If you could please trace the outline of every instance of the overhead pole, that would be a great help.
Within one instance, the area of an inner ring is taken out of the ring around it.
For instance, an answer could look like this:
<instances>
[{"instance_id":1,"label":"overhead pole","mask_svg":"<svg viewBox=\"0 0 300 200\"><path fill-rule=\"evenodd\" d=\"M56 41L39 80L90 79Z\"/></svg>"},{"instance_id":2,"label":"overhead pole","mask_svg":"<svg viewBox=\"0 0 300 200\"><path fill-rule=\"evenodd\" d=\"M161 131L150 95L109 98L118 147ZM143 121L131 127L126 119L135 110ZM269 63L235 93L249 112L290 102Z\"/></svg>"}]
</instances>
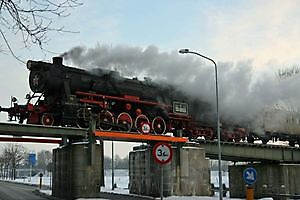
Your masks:
<instances>
[{"instance_id":1,"label":"overhead pole","mask_svg":"<svg viewBox=\"0 0 300 200\"><path fill-rule=\"evenodd\" d=\"M112 169L112 189L113 191L115 187L114 182L114 145L113 140L111 145L112 147L112 157L111 164L112 166L111 165Z\"/></svg>"},{"instance_id":2,"label":"overhead pole","mask_svg":"<svg viewBox=\"0 0 300 200\"><path fill-rule=\"evenodd\" d=\"M214 64L215 72L215 84L216 102L216 122L217 130L218 148L218 168L219 186L219 199L222 200L223 198L222 176L221 163L221 140L220 131L219 112L219 99L218 80L218 70L216 62L212 59L199 53L194 51L190 51L189 49L181 49L180 48L179 53L184 54L194 54L210 61Z\"/></svg>"}]
</instances>

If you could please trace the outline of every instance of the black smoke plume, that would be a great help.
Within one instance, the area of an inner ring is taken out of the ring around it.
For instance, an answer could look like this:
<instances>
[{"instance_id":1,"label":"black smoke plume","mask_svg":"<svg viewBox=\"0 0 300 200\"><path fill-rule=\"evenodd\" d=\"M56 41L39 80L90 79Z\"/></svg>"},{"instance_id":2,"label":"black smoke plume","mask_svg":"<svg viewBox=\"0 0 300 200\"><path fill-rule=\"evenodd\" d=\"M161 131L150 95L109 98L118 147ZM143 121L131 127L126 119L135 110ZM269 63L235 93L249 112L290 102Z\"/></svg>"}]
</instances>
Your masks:
<instances>
[{"instance_id":1,"label":"black smoke plume","mask_svg":"<svg viewBox=\"0 0 300 200\"><path fill-rule=\"evenodd\" d=\"M155 82L169 84L191 96L205 102L206 108L215 108L215 77L213 64L208 61L193 55L179 55L177 50L170 52L160 52L158 48L154 46L149 46L145 48L125 46L118 46L112 47L104 45L98 45L93 48L86 48L78 45L61 55L72 64L84 68L95 68L95 67L120 71L119 72L124 76L150 77ZM219 99L221 119L231 123L239 123L246 122L255 117L257 113L263 109L268 105L273 105L279 102L288 102L295 105L300 97L298 93L299 79L278 81L274 76L274 72L257 75L254 69L252 59L235 63L231 62L217 62L219 73ZM199 109L199 115L203 114L204 107L198 105ZM214 115L215 110L205 109L211 111L210 116Z\"/></svg>"}]
</instances>

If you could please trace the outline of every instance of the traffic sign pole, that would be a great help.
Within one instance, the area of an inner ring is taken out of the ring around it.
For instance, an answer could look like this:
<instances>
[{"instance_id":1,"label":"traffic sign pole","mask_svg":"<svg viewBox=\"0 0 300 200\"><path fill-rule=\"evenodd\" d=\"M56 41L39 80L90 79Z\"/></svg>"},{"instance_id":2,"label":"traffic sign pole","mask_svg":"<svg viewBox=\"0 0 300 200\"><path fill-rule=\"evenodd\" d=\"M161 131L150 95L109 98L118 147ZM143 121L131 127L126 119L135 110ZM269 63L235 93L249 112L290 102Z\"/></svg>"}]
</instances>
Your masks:
<instances>
[{"instance_id":1,"label":"traffic sign pole","mask_svg":"<svg viewBox=\"0 0 300 200\"><path fill-rule=\"evenodd\" d=\"M160 194L161 200L163 199L163 165L166 164L171 161L172 157L172 149L170 144L162 142L158 142L153 148L153 149L152 153L155 161L159 164L160 164L161 175L160 186Z\"/></svg>"},{"instance_id":2,"label":"traffic sign pole","mask_svg":"<svg viewBox=\"0 0 300 200\"><path fill-rule=\"evenodd\" d=\"M161 186L161 190L160 192L161 198L159 199L163 200L163 165L160 166L161 170L161 184L160 182Z\"/></svg>"},{"instance_id":3,"label":"traffic sign pole","mask_svg":"<svg viewBox=\"0 0 300 200\"><path fill-rule=\"evenodd\" d=\"M254 188L251 186L247 186L246 193L246 200L254 200Z\"/></svg>"},{"instance_id":4,"label":"traffic sign pole","mask_svg":"<svg viewBox=\"0 0 300 200\"><path fill-rule=\"evenodd\" d=\"M30 180L29 178L30 182L31 184L32 171L32 165L30 163Z\"/></svg>"}]
</instances>

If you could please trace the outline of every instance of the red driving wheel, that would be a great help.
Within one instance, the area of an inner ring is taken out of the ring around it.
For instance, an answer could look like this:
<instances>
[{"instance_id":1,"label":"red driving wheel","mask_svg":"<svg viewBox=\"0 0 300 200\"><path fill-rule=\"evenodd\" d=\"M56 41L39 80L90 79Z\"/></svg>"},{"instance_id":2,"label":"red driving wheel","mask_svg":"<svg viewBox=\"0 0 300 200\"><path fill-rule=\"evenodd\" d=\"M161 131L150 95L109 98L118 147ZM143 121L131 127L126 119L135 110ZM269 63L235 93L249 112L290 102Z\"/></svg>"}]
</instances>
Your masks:
<instances>
[{"instance_id":1,"label":"red driving wheel","mask_svg":"<svg viewBox=\"0 0 300 200\"><path fill-rule=\"evenodd\" d=\"M101 130L103 130L107 131L112 129L112 125L114 122L114 118L112 113L108 111L104 111L99 114L99 117L97 125Z\"/></svg>"},{"instance_id":2,"label":"red driving wheel","mask_svg":"<svg viewBox=\"0 0 300 200\"><path fill-rule=\"evenodd\" d=\"M52 126L54 122L54 118L52 114L43 114L41 120L42 124L48 126Z\"/></svg>"},{"instance_id":3,"label":"red driving wheel","mask_svg":"<svg viewBox=\"0 0 300 200\"><path fill-rule=\"evenodd\" d=\"M164 119L162 117L158 116L154 118L152 122L152 128L155 134L164 134L166 130L166 123Z\"/></svg>"},{"instance_id":4,"label":"red driving wheel","mask_svg":"<svg viewBox=\"0 0 300 200\"><path fill-rule=\"evenodd\" d=\"M131 130L133 123L133 121L129 113L125 112L121 112L117 118L117 124L121 127L118 129L128 132Z\"/></svg>"}]
</instances>

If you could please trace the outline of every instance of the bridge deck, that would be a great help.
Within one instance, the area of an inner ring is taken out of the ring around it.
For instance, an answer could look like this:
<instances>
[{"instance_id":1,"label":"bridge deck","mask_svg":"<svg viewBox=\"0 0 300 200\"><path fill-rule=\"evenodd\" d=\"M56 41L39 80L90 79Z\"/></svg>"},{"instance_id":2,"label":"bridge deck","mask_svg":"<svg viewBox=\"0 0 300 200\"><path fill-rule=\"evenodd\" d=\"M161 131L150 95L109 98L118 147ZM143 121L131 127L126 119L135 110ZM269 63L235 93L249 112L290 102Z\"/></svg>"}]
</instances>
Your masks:
<instances>
[{"instance_id":1,"label":"bridge deck","mask_svg":"<svg viewBox=\"0 0 300 200\"><path fill-rule=\"evenodd\" d=\"M296 147L281 146L257 144L237 143L222 142L221 146L222 152L222 159L232 161L243 161L247 162L252 161L274 162L295 163L300 163L300 148ZM67 137L79 137L86 138L88 135L88 129L82 129L66 127L43 126L6 123L0 123L0 135L24 136L45 137L52 137L56 138ZM138 142L161 141L179 143L183 143L188 142L186 138L155 135L147 135L127 133L103 131L97 131L93 134L99 139L122 141ZM218 155L218 146L216 141L197 140L194 144L190 142L183 145L192 146L199 146L205 148L206 154L208 158L216 159Z\"/></svg>"},{"instance_id":2,"label":"bridge deck","mask_svg":"<svg viewBox=\"0 0 300 200\"><path fill-rule=\"evenodd\" d=\"M20 124L6 123L0 123L0 135L24 136L45 137L53 137L60 138L64 136L67 137L81 137L86 138L88 133L88 129L83 129L68 127L45 126L35 125ZM100 131L98 130L94 132L95 136L100 139L120 141L138 142L161 141L175 143L179 142L183 143L187 142L187 138L179 137L174 137L158 135L129 133L109 131Z\"/></svg>"},{"instance_id":3,"label":"bridge deck","mask_svg":"<svg viewBox=\"0 0 300 200\"><path fill-rule=\"evenodd\" d=\"M38 125L17 124L12 123L0 123L0 135L24 136L47 137L53 137L60 138L64 136L71 137L86 137L87 135L87 129L83 129L67 127L44 126Z\"/></svg>"},{"instance_id":4,"label":"bridge deck","mask_svg":"<svg viewBox=\"0 0 300 200\"><path fill-rule=\"evenodd\" d=\"M38 143L44 143L61 144L62 142L62 140L61 139L57 139L41 138L29 138L25 137L27 138L21 137L0 137L0 142L21 142Z\"/></svg>"},{"instance_id":5,"label":"bridge deck","mask_svg":"<svg viewBox=\"0 0 300 200\"><path fill-rule=\"evenodd\" d=\"M237 161L243 162L241 161L250 162L250 161L257 162L272 162L295 163L300 163L300 148L296 147L283 146L275 145L254 144L244 143L238 143L222 142L221 144L222 160L234 161L239 162ZM217 141L213 141L197 140L196 143L192 143L186 144L192 146L199 146L205 148L206 156L212 159L218 159L218 148Z\"/></svg>"}]
</instances>

